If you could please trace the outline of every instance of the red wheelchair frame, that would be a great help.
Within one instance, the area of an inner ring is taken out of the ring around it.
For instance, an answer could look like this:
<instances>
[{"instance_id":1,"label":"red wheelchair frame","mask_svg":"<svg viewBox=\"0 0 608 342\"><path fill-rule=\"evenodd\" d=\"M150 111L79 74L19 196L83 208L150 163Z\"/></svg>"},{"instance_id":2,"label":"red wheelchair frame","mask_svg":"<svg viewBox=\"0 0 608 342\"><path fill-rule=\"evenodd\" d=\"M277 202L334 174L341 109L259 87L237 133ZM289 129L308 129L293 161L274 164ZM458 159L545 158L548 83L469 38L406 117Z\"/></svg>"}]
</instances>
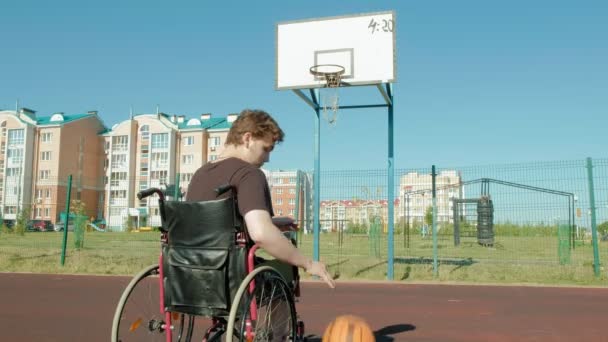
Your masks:
<instances>
[{"instance_id":1,"label":"red wheelchair frame","mask_svg":"<svg viewBox=\"0 0 608 342\"><path fill-rule=\"evenodd\" d=\"M165 342L173 342L173 331L175 327L172 322L181 316L178 341L181 341L183 330L184 313L166 311L164 278L165 272L163 268L163 254L162 249L158 261L158 276L160 312L164 317L164 321L150 320L143 327L152 333L165 333ZM228 325L231 329L230 336L232 335L236 311L240 304L241 297L235 297L234 301L238 301L236 306L233 301L229 322L223 317L211 317L211 325L204 334L203 342L212 341L220 338L227 330ZM257 340L254 332L252 323L258 321L258 309L255 294L255 281L250 281L246 284L247 277L239 287L247 286L246 290L250 296L249 315L243 322L245 329L245 336L239 336L247 341ZM131 293L141 279L145 278L149 274L139 273L132 281L124 292L115 313L112 331L112 342L127 341L118 337L123 311ZM292 327L295 326L295 331L291 331L291 336L295 336L295 340L304 340L304 323L297 320L297 315L295 311L295 298L299 297L299 279L297 273L296 267L293 287L287 287L291 298L289 303ZM162 191L156 188L152 188L140 192L136 195L140 200L153 194L157 194L161 216L164 221L164 203L165 197ZM246 265L246 275L254 276L254 271L256 267L256 253L259 245L254 245L247 250ZM245 232L237 233L236 244L241 247L246 247L248 242ZM195 315L188 314L190 319L186 338L187 342L191 339ZM168 232L161 229L161 246L168 244ZM294 232L298 227L292 224L286 232ZM140 318L137 322L136 330L145 320ZM228 188L219 188L218 194L225 192ZM266 271L270 271L271 267L265 266ZM154 265L146 270L153 271ZM276 270L271 271L280 276ZM133 329L134 323L128 329ZM281 277L284 283L288 283Z\"/></svg>"}]
</instances>

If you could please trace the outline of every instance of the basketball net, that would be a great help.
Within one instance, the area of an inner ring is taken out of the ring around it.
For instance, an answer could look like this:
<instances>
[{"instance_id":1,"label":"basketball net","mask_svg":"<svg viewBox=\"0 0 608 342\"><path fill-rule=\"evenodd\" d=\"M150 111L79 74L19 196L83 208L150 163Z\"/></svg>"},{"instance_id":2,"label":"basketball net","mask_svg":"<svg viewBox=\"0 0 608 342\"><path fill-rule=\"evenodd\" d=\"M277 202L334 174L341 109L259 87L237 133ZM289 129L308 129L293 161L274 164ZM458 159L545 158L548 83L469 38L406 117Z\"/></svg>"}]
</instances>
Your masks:
<instances>
[{"instance_id":1,"label":"basketball net","mask_svg":"<svg viewBox=\"0 0 608 342\"><path fill-rule=\"evenodd\" d=\"M339 93L338 91L339 87L330 87L326 88L321 88L321 100L323 112L323 117L330 127L335 127L338 118L339 100Z\"/></svg>"},{"instance_id":2,"label":"basketball net","mask_svg":"<svg viewBox=\"0 0 608 342\"><path fill-rule=\"evenodd\" d=\"M326 82L326 87L322 88L321 101L323 109L323 114L324 118L328 123L330 127L335 127L338 118L339 100L339 90L341 79L341 75L338 73L328 73L324 75Z\"/></svg>"}]
</instances>

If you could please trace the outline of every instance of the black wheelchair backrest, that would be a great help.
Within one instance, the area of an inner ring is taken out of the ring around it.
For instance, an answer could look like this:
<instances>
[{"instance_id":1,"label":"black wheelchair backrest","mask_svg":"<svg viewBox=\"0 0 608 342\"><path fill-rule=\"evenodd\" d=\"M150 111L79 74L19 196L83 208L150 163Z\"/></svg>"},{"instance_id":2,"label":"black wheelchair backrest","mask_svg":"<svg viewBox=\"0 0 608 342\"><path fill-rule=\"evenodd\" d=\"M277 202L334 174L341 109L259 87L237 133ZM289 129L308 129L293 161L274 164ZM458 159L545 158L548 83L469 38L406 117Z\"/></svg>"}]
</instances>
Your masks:
<instances>
[{"instance_id":1,"label":"black wheelchair backrest","mask_svg":"<svg viewBox=\"0 0 608 342\"><path fill-rule=\"evenodd\" d=\"M185 202L173 201L165 202L165 219L163 223L163 227L168 233L169 245L175 245L199 247L203 246L224 247L228 247L234 243L235 231L241 231L243 225L235 202L232 197L222 199L200 202Z\"/></svg>"}]
</instances>

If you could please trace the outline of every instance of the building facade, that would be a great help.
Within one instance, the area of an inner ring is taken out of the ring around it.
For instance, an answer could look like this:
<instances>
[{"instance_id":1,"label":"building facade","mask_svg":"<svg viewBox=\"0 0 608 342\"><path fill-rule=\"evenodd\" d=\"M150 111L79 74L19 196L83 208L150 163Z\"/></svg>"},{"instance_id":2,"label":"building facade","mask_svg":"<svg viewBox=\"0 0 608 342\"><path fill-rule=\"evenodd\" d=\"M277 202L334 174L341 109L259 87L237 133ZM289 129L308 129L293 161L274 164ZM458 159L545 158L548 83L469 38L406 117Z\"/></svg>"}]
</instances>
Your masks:
<instances>
[{"instance_id":1,"label":"building facade","mask_svg":"<svg viewBox=\"0 0 608 342\"><path fill-rule=\"evenodd\" d=\"M312 179L309 173L299 170L282 171L284 170L271 171L263 170L266 175L270 190L272 199L273 208L275 216L288 216L294 219L305 233L312 231Z\"/></svg>"},{"instance_id":2,"label":"building facade","mask_svg":"<svg viewBox=\"0 0 608 342\"><path fill-rule=\"evenodd\" d=\"M0 126L2 131L0 139L0 204L3 221L13 222L23 210L27 210L30 218L57 222L61 212L65 210L68 176L72 175L72 198L85 203L86 216L96 217L101 213L99 200L103 191L101 180L102 143L99 135L105 128L96 111L80 114L67 115L59 112L47 117L37 117L35 111L22 107L19 111L0 111Z\"/></svg>"},{"instance_id":3,"label":"building facade","mask_svg":"<svg viewBox=\"0 0 608 342\"><path fill-rule=\"evenodd\" d=\"M395 216L402 218L411 224L416 223L424 223L425 214L429 207L432 207L432 176L429 174L422 174L415 172L411 172L400 176L399 194L400 204L397 208L398 210ZM460 174L455 170L445 170L436 175L436 184L437 222L453 222L453 205L452 198L464 198L462 191Z\"/></svg>"},{"instance_id":4,"label":"building facade","mask_svg":"<svg viewBox=\"0 0 608 342\"><path fill-rule=\"evenodd\" d=\"M152 187L163 189L178 188L176 192L169 191L167 195L174 198L173 193L184 196L194 172L205 163L216 159L221 152L231 124L236 118L236 113L223 118L214 118L209 114L203 114L197 118L186 119L186 116L159 113L136 115L129 119L117 124L109 131L103 134L105 145L105 160L104 164L105 180L105 218L111 230L123 230L130 226L161 226L157 197L151 197L141 200L136 197L137 192Z\"/></svg>"},{"instance_id":5,"label":"building facade","mask_svg":"<svg viewBox=\"0 0 608 342\"><path fill-rule=\"evenodd\" d=\"M189 119L182 115L171 115L163 113L130 115L128 119L106 128L95 111L82 114L55 113L46 117L37 117L34 110L23 108L18 111L0 111L0 212L3 220L13 224L22 211L31 219L49 220L53 223L62 222L67 200L68 176L72 176L71 199L83 202L87 217L102 223L111 231L122 231L132 228L161 225L157 198L153 196L142 200L136 198L139 191L153 187L165 190L170 199L185 197L189 183L197 169L206 163L217 159L222 152L230 127L239 114L230 114L225 117L214 117L208 113ZM265 171L271 191L275 215L293 217L306 232L312 230L312 179L310 174L302 171Z\"/></svg>"}]
</instances>

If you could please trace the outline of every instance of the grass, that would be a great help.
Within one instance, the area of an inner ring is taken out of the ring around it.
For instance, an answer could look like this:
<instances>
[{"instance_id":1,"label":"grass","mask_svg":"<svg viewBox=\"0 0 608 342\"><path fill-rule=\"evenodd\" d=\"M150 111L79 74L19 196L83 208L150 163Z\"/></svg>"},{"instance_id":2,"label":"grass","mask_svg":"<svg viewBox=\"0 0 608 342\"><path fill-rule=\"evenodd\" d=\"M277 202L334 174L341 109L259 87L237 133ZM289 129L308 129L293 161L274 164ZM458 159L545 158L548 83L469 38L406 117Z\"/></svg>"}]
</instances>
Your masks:
<instances>
[{"instance_id":1,"label":"grass","mask_svg":"<svg viewBox=\"0 0 608 342\"><path fill-rule=\"evenodd\" d=\"M434 277L432 239L410 236L409 247L405 247L403 236L396 236L394 244L394 280L408 282L452 282L514 284L519 283L553 285L608 285L606 270L602 269L600 277L595 277L593 271L593 249L589 242L570 250L569 264L560 265L557 237L513 237L497 236L493 247L479 246L473 238L463 239L460 246L455 247L452 240L446 237L438 237L438 275ZM34 232L21 236L14 234L0 234L0 271L10 272L62 273L133 275L144 266L157 262L159 251L159 232L109 233L89 232L85 234L84 248L78 250L74 249L73 234L69 234L65 265L61 266L60 261L63 233L48 232L44 233ZM331 272L339 279L374 280L385 280L387 269L387 239L382 235L375 243L365 235L355 235L321 234L320 257L329 267ZM299 248L307 255L313 256L313 235L301 235ZM600 258L603 266L608 260L608 243L600 242Z\"/></svg>"}]
</instances>

